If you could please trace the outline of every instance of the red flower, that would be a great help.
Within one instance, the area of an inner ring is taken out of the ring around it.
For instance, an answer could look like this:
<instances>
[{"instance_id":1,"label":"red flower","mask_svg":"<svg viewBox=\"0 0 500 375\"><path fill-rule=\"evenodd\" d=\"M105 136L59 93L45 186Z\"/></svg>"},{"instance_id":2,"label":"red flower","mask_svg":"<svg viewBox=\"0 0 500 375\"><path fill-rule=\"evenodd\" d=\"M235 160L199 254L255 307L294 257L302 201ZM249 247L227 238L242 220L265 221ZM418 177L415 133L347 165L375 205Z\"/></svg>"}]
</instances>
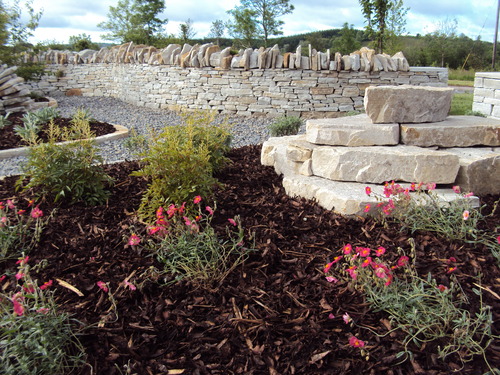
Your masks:
<instances>
[{"instance_id":1,"label":"red flower","mask_svg":"<svg viewBox=\"0 0 500 375\"><path fill-rule=\"evenodd\" d=\"M385 248L380 246L380 247L377 248L377 250L375 250L375 255L379 257L383 255L386 251L386 249Z\"/></svg>"},{"instance_id":2,"label":"red flower","mask_svg":"<svg viewBox=\"0 0 500 375\"><path fill-rule=\"evenodd\" d=\"M443 291L447 290L447 287L441 284L437 287L441 292L445 292Z\"/></svg>"},{"instance_id":3,"label":"red flower","mask_svg":"<svg viewBox=\"0 0 500 375\"><path fill-rule=\"evenodd\" d=\"M129 237L128 244L131 246L137 246L141 241L140 237L134 234L133 234Z\"/></svg>"},{"instance_id":4,"label":"red flower","mask_svg":"<svg viewBox=\"0 0 500 375\"><path fill-rule=\"evenodd\" d=\"M29 260L29 256L24 257L26 258L20 259L15 263L17 264L21 264L19 265L24 266Z\"/></svg>"},{"instance_id":5,"label":"red flower","mask_svg":"<svg viewBox=\"0 0 500 375\"><path fill-rule=\"evenodd\" d=\"M22 302L23 298L20 293L16 293L12 298L13 307L14 313L15 315L20 316L24 315L24 307L21 302Z\"/></svg>"},{"instance_id":6,"label":"red flower","mask_svg":"<svg viewBox=\"0 0 500 375\"><path fill-rule=\"evenodd\" d=\"M325 273L329 272L330 269L333 264L333 262L329 262L331 263L326 264L323 270L324 274Z\"/></svg>"},{"instance_id":7,"label":"red flower","mask_svg":"<svg viewBox=\"0 0 500 375\"><path fill-rule=\"evenodd\" d=\"M344 254L346 255L350 254L352 250L352 245L350 244L345 245L342 249Z\"/></svg>"},{"instance_id":8,"label":"red flower","mask_svg":"<svg viewBox=\"0 0 500 375\"><path fill-rule=\"evenodd\" d=\"M98 287L102 290L107 293L109 289L108 288L107 284L106 283L102 281L98 281L97 284Z\"/></svg>"},{"instance_id":9,"label":"red flower","mask_svg":"<svg viewBox=\"0 0 500 375\"><path fill-rule=\"evenodd\" d=\"M41 290L44 290L51 286L52 286L53 282L52 280L48 280L50 281L46 282L42 285L40 287Z\"/></svg>"},{"instance_id":10,"label":"red flower","mask_svg":"<svg viewBox=\"0 0 500 375\"><path fill-rule=\"evenodd\" d=\"M367 204L364 209L364 212L367 213L370 211L371 207L371 205L369 204Z\"/></svg>"},{"instance_id":11,"label":"red flower","mask_svg":"<svg viewBox=\"0 0 500 375\"><path fill-rule=\"evenodd\" d=\"M202 199L201 196L196 196L193 201L194 204L196 204L200 203Z\"/></svg>"},{"instance_id":12,"label":"red flower","mask_svg":"<svg viewBox=\"0 0 500 375\"><path fill-rule=\"evenodd\" d=\"M455 271L456 269L457 271L457 267L449 267L447 271L447 273L451 273Z\"/></svg>"},{"instance_id":13,"label":"red flower","mask_svg":"<svg viewBox=\"0 0 500 375\"><path fill-rule=\"evenodd\" d=\"M371 249L369 248L360 247L360 248L357 248L357 250L359 249L359 251L358 252L361 257L368 257L370 255L371 251Z\"/></svg>"},{"instance_id":14,"label":"red flower","mask_svg":"<svg viewBox=\"0 0 500 375\"><path fill-rule=\"evenodd\" d=\"M365 186L365 191L366 195L370 196L371 192L372 192L371 187L367 186L366 188Z\"/></svg>"},{"instance_id":15,"label":"red flower","mask_svg":"<svg viewBox=\"0 0 500 375\"><path fill-rule=\"evenodd\" d=\"M230 223L231 224L234 226L237 226L237 224L235 220L231 218L228 219L228 220Z\"/></svg>"},{"instance_id":16,"label":"red flower","mask_svg":"<svg viewBox=\"0 0 500 375\"><path fill-rule=\"evenodd\" d=\"M497 239L497 243L500 244L500 236L498 236Z\"/></svg>"},{"instance_id":17,"label":"red flower","mask_svg":"<svg viewBox=\"0 0 500 375\"><path fill-rule=\"evenodd\" d=\"M401 256L397 262L397 266L399 267L403 267L407 265L409 260L409 257L405 256Z\"/></svg>"},{"instance_id":18,"label":"red flower","mask_svg":"<svg viewBox=\"0 0 500 375\"><path fill-rule=\"evenodd\" d=\"M368 256L362 263L361 266L363 268L368 267L372 262L372 258Z\"/></svg>"},{"instance_id":19,"label":"red flower","mask_svg":"<svg viewBox=\"0 0 500 375\"><path fill-rule=\"evenodd\" d=\"M361 348L365 346L365 342L361 340L360 340L354 336L353 336L349 338L349 345L356 348Z\"/></svg>"}]
</instances>

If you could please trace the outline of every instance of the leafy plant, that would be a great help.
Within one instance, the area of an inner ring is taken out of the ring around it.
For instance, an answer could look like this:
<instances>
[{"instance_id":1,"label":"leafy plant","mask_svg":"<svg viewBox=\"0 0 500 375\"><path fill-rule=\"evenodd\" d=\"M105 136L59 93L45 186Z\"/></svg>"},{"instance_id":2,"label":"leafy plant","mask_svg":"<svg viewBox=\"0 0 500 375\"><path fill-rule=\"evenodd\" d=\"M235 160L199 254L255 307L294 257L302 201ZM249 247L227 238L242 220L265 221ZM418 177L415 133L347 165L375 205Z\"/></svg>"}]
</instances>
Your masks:
<instances>
[{"instance_id":1,"label":"leafy plant","mask_svg":"<svg viewBox=\"0 0 500 375\"><path fill-rule=\"evenodd\" d=\"M17 257L22 253L28 253L35 245L39 241L42 230L46 223L46 220L42 219L44 213L37 206L32 208L29 215L25 210L19 209L12 200L7 200L6 203L0 201L0 261L4 261L13 257Z\"/></svg>"},{"instance_id":2,"label":"leafy plant","mask_svg":"<svg viewBox=\"0 0 500 375\"><path fill-rule=\"evenodd\" d=\"M30 374L66 374L83 364L84 350L75 335L68 314L58 312L53 293L49 289L52 284L52 279L39 286L31 277L28 262L28 257L18 261L19 267L16 276L17 281L3 286L0 290L0 359L0 365L3 374L9 375ZM4 275L0 281L4 281Z\"/></svg>"},{"instance_id":3,"label":"leafy plant","mask_svg":"<svg viewBox=\"0 0 500 375\"><path fill-rule=\"evenodd\" d=\"M37 143L38 139L38 133L40 132L42 123L35 112L28 112L22 116L23 125L16 125L14 128L14 132L20 137L28 144L33 144Z\"/></svg>"},{"instance_id":4,"label":"leafy plant","mask_svg":"<svg viewBox=\"0 0 500 375\"><path fill-rule=\"evenodd\" d=\"M34 113L37 117L39 121L41 124L48 123L49 121L60 117L60 113L56 108L52 107L47 107L40 109Z\"/></svg>"},{"instance_id":5,"label":"leafy plant","mask_svg":"<svg viewBox=\"0 0 500 375\"><path fill-rule=\"evenodd\" d=\"M483 304L480 289L473 289L480 299L479 311L473 315L465 306L468 302L452 274L450 286L438 285L429 273L426 280L418 276L415 268L416 256L413 241L410 257L402 254L393 266L381 259L386 252L385 248L380 247L374 251L370 248L358 247L354 248L349 244L343 247L342 253L325 266L324 272L328 274L335 263L339 272L347 274L348 278L357 289L366 295L367 301L374 307L375 311L384 311L388 313L394 330L400 330L406 335L403 341L404 351L397 356L412 356L408 346L413 343L420 347L425 342L439 342L439 357L444 359L451 354L457 354L463 362L471 361L476 355L482 355L489 367L485 353L486 349L496 337L490 332L493 323L491 308ZM449 267L448 273L454 272L455 267Z\"/></svg>"},{"instance_id":6,"label":"leafy plant","mask_svg":"<svg viewBox=\"0 0 500 375\"><path fill-rule=\"evenodd\" d=\"M282 136L293 135L297 134L301 126L302 126L303 122L299 117L293 116L288 116L290 117L283 116L269 126L270 135L274 137Z\"/></svg>"},{"instance_id":7,"label":"leafy plant","mask_svg":"<svg viewBox=\"0 0 500 375\"><path fill-rule=\"evenodd\" d=\"M185 279L199 287L214 288L223 281L232 270L244 261L250 250L243 246L244 232L238 218L228 220L227 237L226 242L218 238L211 224L212 217L214 210L208 206L204 210L208 213L202 213L199 203L202 199L198 196L193 199L198 208L198 214L193 219L186 216L185 203L180 206L170 205L166 211L161 206L156 213L156 223L148 228L149 237L143 246L151 252L163 266L163 272L167 274L166 279L167 283L172 283ZM138 246L142 240L134 233L128 240L129 246Z\"/></svg>"},{"instance_id":8,"label":"leafy plant","mask_svg":"<svg viewBox=\"0 0 500 375\"><path fill-rule=\"evenodd\" d=\"M107 186L111 184L112 180L105 172L102 166L102 157L98 154L88 121L81 115L77 115L73 120L72 126L68 129L61 129L50 122L48 130L49 141L45 143L36 143L30 147L27 161L23 166L23 174L17 182L18 186L22 186L24 179L29 179L24 189L33 189L38 196L50 197L56 202L63 199L73 203L81 201L91 205L101 204L109 197ZM55 141L61 138L66 141L73 141L59 144Z\"/></svg>"},{"instance_id":9,"label":"leafy plant","mask_svg":"<svg viewBox=\"0 0 500 375\"><path fill-rule=\"evenodd\" d=\"M184 125L170 126L165 127L161 132L151 134L148 149L142 154L144 166L141 170L133 173L133 175L147 177L150 181L148 188L143 197L138 211L141 218L147 222L155 221L154 213L158 207L174 202L190 202L196 193L209 197L217 181L213 176L213 172L221 168L228 160L224 155L229 149L230 134L228 122L217 123L215 119L215 113L206 111L194 111L192 112L180 112L181 117L184 121Z\"/></svg>"},{"instance_id":10,"label":"leafy plant","mask_svg":"<svg viewBox=\"0 0 500 375\"><path fill-rule=\"evenodd\" d=\"M5 114L7 115L1 116L0 117L0 129L4 128L6 126L10 125L11 123L8 119L10 113Z\"/></svg>"}]
</instances>

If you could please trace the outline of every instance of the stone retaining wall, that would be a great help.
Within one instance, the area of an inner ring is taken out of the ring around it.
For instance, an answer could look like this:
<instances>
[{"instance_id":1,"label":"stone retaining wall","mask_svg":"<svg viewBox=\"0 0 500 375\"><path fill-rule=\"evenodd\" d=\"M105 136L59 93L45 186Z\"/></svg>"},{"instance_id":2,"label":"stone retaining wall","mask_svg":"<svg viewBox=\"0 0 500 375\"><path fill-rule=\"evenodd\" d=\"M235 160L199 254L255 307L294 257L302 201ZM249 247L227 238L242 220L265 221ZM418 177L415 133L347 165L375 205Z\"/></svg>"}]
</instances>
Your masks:
<instances>
[{"instance_id":1,"label":"stone retaining wall","mask_svg":"<svg viewBox=\"0 0 500 375\"><path fill-rule=\"evenodd\" d=\"M76 95L114 97L135 105L155 108L170 109L176 106L182 106L194 109L210 109L225 113L235 113L241 115L249 115L259 113L275 116L284 114L291 115L299 115L319 112L321 117L334 116L339 112L344 112L363 109L363 97L365 88L372 85L404 85L447 86L448 73L446 68L411 68L408 72L400 71L393 72L387 71L372 72L352 71L325 71L278 69L267 70L261 69L246 70L241 69L223 70L211 68L183 68L176 66L168 66L141 64L97 64L56 64L47 66L53 74L44 76L40 82L30 82L33 89L48 95L56 91L60 91Z\"/></svg>"},{"instance_id":2,"label":"stone retaining wall","mask_svg":"<svg viewBox=\"0 0 500 375\"><path fill-rule=\"evenodd\" d=\"M475 73L473 105L473 111L477 111L487 116L490 116L496 118L500 118L500 72L493 72L489 73L481 72Z\"/></svg>"}]
</instances>

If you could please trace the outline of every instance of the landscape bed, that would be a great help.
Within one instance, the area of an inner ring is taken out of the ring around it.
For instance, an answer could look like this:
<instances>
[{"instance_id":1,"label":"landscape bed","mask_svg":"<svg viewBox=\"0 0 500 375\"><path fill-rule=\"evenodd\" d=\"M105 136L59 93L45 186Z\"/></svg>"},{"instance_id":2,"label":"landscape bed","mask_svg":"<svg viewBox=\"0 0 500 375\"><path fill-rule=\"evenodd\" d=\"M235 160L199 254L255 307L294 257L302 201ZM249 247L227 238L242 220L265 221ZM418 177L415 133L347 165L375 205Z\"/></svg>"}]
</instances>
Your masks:
<instances>
[{"instance_id":1,"label":"landscape bed","mask_svg":"<svg viewBox=\"0 0 500 375\"><path fill-rule=\"evenodd\" d=\"M38 207L48 214L55 210L41 237L39 244L28 254L33 276L40 284L52 280L59 309L71 314L86 355L86 362L77 373L88 374L181 374L352 374L356 373L371 374L483 374L490 370L480 354L463 364L458 354L450 354L443 362L436 354L445 341L439 340L416 344L410 340L405 351L404 334L392 325L385 311L374 312L365 295L356 290L348 278L337 270L338 283L326 278L324 267L342 253L345 246L375 249L385 247L387 261L395 265L402 253L411 254L419 275L426 280L429 272L440 287L451 287L453 280L462 286L464 299L461 306L473 315L480 310L480 297L472 290L481 285L482 303L491 307L493 335L498 335L500 306L498 261L486 245L464 241L452 241L430 232L411 233L390 220L383 224L372 219L348 219L323 209L311 201L287 197L273 168L259 165L261 146L247 146L229 151L230 164L216 175L221 184L213 200L200 203L216 208L212 224L221 238L225 238L229 218L240 217L245 233L244 247L253 248L244 264L234 269L219 285L206 289L185 281L165 286L152 269L161 267L155 258L126 243L133 229L139 226L135 214L147 184L146 178L129 176L140 167L135 161L105 166L115 182L106 204L90 207L79 204L65 207L42 201ZM480 222L480 229L499 235L500 210L493 204L500 196L481 197L485 220ZM0 182L0 201L14 198L23 206L29 198L14 190L15 177L9 177ZM500 345L497 337L488 346L484 355L493 368L500 363ZM13 275L17 270L16 258L0 264L0 274ZM98 287L98 281L110 287L108 293ZM133 284L138 289L124 288L124 280ZM68 284L77 289L82 296L69 289ZM460 351L463 359L468 353Z\"/></svg>"}]
</instances>

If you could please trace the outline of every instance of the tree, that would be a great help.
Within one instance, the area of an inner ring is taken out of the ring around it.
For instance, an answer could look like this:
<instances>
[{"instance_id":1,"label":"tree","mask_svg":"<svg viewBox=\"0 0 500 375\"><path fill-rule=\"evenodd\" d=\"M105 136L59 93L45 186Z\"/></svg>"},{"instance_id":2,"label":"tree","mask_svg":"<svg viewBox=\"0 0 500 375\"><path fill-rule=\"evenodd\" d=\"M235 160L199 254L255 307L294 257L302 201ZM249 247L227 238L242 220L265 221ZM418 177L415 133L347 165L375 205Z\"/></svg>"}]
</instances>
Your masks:
<instances>
[{"instance_id":1,"label":"tree","mask_svg":"<svg viewBox=\"0 0 500 375\"><path fill-rule=\"evenodd\" d=\"M131 42L138 44L143 44L152 45L162 36L163 28L168 21L167 19L161 19L157 16L165 10L165 5L163 0L119 0L116 7L109 6L108 20L97 24L99 28L110 31L101 37L107 40L116 41L120 43Z\"/></svg>"},{"instance_id":2,"label":"tree","mask_svg":"<svg viewBox=\"0 0 500 375\"><path fill-rule=\"evenodd\" d=\"M188 43L196 34L193 27L193 21L189 18L188 18L185 23L180 24L179 27L179 37L182 41L184 43Z\"/></svg>"},{"instance_id":3,"label":"tree","mask_svg":"<svg viewBox=\"0 0 500 375\"><path fill-rule=\"evenodd\" d=\"M333 40L332 46L335 52L339 52L343 55L345 55L355 51L361 48L361 42L357 39L358 34L357 30L354 29L352 24L350 25L346 22L345 22L340 32L340 36Z\"/></svg>"},{"instance_id":4,"label":"tree","mask_svg":"<svg viewBox=\"0 0 500 375\"><path fill-rule=\"evenodd\" d=\"M229 21L226 25L230 35L235 39L236 44L247 48L252 47L254 40L258 38L257 26L254 20L255 14L252 10L239 7L235 7L235 8L227 12L233 16L233 22Z\"/></svg>"},{"instance_id":5,"label":"tree","mask_svg":"<svg viewBox=\"0 0 500 375\"><path fill-rule=\"evenodd\" d=\"M384 51L385 42L393 35L401 35L397 33L404 32L404 27L407 23L405 18L408 8L404 8L403 0L358 0L362 8L362 12L366 20L366 30L369 37L374 41L375 47L380 54Z\"/></svg>"},{"instance_id":6,"label":"tree","mask_svg":"<svg viewBox=\"0 0 500 375\"><path fill-rule=\"evenodd\" d=\"M281 29L284 22L277 19L282 16L293 12L294 6L287 0L240 0L240 5L227 12L232 15L235 21L230 26L233 30L255 30L253 34L263 40L266 47L270 36L283 34Z\"/></svg>"},{"instance_id":7,"label":"tree","mask_svg":"<svg viewBox=\"0 0 500 375\"><path fill-rule=\"evenodd\" d=\"M226 28L224 22L221 20L215 20L217 21L213 21L211 26L209 35L207 36L210 38L214 38L217 45L220 45L220 39L225 36L224 35L225 29Z\"/></svg>"},{"instance_id":8,"label":"tree","mask_svg":"<svg viewBox=\"0 0 500 375\"><path fill-rule=\"evenodd\" d=\"M449 19L448 17L443 21L438 22L437 26L437 30L432 33L427 35L429 51L432 57L432 63L444 67L446 57L453 53L451 46L453 43L453 39L456 38L456 31L458 23L456 19Z\"/></svg>"},{"instance_id":9,"label":"tree","mask_svg":"<svg viewBox=\"0 0 500 375\"><path fill-rule=\"evenodd\" d=\"M99 50L99 46L91 41L91 36L84 33L74 36L70 36L69 39L69 43L71 46L72 50L77 51L81 51L87 49Z\"/></svg>"}]
</instances>

